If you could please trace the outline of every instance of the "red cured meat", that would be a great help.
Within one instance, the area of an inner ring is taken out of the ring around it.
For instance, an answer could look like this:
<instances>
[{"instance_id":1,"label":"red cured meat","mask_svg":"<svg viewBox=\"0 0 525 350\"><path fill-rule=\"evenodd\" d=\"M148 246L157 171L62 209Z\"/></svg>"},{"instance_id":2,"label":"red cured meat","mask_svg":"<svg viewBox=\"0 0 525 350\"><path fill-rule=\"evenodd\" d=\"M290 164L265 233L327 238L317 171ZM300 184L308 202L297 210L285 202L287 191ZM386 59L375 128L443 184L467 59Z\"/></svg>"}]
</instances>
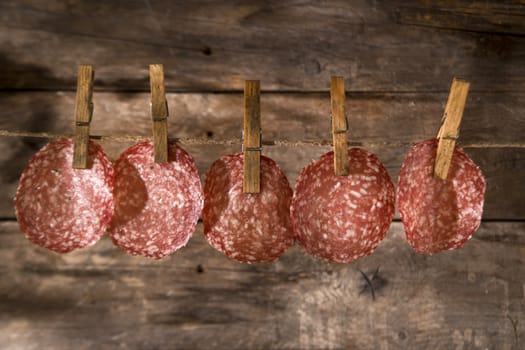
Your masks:
<instances>
[{"instance_id":1,"label":"red cured meat","mask_svg":"<svg viewBox=\"0 0 525 350\"><path fill-rule=\"evenodd\" d=\"M65 253L91 245L98 241L109 225L113 212L113 168L111 163L100 146L90 141L88 149L88 169L76 169L72 168L73 152L73 140L68 138L62 138L47 144L33 156L22 174L15 198L15 207L17 219L21 230L29 240L36 244L59 253Z\"/></svg>"},{"instance_id":2,"label":"red cured meat","mask_svg":"<svg viewBox=\"0 0 525 350\"><path fill-rule=\"evenodd\" d=\"M194 160L188 153L174 143L170 143L168 147L168 163L154 163L154 148L151 142L146 141L135 145L123 152L115 164L115 186L114 190L115 210L114 218L109 231L111 237L114 243L131 255L140 255L155 259L160 259L172 253L186 244L194 232L197 222L202 210L203 198L200 180Z\"/></svg>"},{"instance_id":3,"label":"red cured meat","mask_svg":"<svg viewBox=\"0 0 525 350\"><path fill-rule=\"evenodd\" d=\"M301 172L296 182L296 187L291 207L291 214L296 240L310 254L329 261L347 263L372 253L386 235L394 215L395 203L395 193L393 184L387 171L376 156L362 149L354 148L348 150L350 168L349 176L334 176L334 153L330 152L324 155L317 161L305 167Z\"/></svg>"},{"instance_id":4,"label":"red cured meat","mask_svg":"<svg viewBox=\"0 0 525 350\"><path fill-rule=\"evenodd\" d=\"M209 244L229 257L242 262L252 263L257 262L269 262L275 260L293 245L294 241L289 212L292 192L286 177L275 162L269 158L261 156L261 171L260 194L243 194L243 153L223 156L213 164L207 174L204 190L205 196L205 202L203 212L204 232Z\"/></svg>"},{"instance_id":5,"label":"red cured meat","mask_svg":"<svg viewBox=\"0 0 525 350\"><path fill-rule=\"evenodd\" d=\"M433 177L433 170L437 151L438 139L430 139L417 144L409 152L404 160L399 174L398 191L398 204L407 239L416 252L426 254L433 254L444 250L462 247L480 225L483 209L485 186L485 181L481 171L461 148L455 147L447 179L443 181Z\"/></svg>"}]
</instances>

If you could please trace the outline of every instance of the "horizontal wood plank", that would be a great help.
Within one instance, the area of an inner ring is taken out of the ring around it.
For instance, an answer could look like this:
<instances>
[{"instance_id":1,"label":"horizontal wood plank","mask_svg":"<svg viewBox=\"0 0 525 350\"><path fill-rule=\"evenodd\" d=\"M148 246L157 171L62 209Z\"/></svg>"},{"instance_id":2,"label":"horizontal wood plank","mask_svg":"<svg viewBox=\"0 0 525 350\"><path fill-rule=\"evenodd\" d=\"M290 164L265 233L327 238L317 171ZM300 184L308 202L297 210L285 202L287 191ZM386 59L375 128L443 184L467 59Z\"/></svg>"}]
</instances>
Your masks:
<instances>
[{"instance_id":1,"label":"horizontal wood plank","mask_svg":"<svg viewBox=\"0 0 525 350\"><path fill-rule=\"evenodd\" d=\"M472 91L525 91L525 36L501 36L501 32L522 33L523 6L498 6L496 1L490 2L487 10L478 5L479 20L467 22L475 31L465 31L460 24L464 22L453 5L430 6L426 1L411 1L409 8L382 2L331 0L320 5L299 0L251 2L140 0L101 2L67 1L7 0L0 3L0 89L25 89L74 90L76 66L81 63L92 64L97 72L95 89L148 91L148 64L159 62L165 65L167 91L242 91L244 79L261 79L261 90L329 91L330 75L346 76L349 91L447 91L452 77L461 77L472 82ZM440 23L447 23L452 30L440 30ZM506 13L495 12L504 7Z\"/></svg>"},{"instance_id":2,"label":"horizontal wood plank","mask_svg":"<svg viewBox=\"0 0 525 350\"><path fill-rule=\"evenodd\" d=\"M430 256L417 255L408 246L400 223L394 223L386 239L372 255L347 265L326 263L308 256L296 245L277 262L270 264L246 265L230 260L210 247L203 237L201 224L187 246L164 260L154 261L125 255L106 237L92 247L66 255L58 255L31 244L19 232L16 222L2 222L0 226L0 254L4 262L0 265L0 336L3 348L10 349L147 349L171 348L184 349L451 349L521 349L525 338L525 301L524 296L525 254L525 223L483 223L477 234L463 249ZM371 276L377 268L380 279L374 279L376 299L372 298L370 290L361 291L366 283L359 270Z\"/></svg>"},{"instance_id":3,"label":"horizontal wood plank","mask_svg":"<svg viewBox=\"0 0 525 350\"><path fill-rule=\"evenodd\" d=\"M522 19L525 14L525 2L521 1L486 1L482 2L476 1L435 1L425 4L418 0L414 1L404 1L402 5L397 8L398 20L401 23L444 29L486 33L492 33L525 36L525 21Z\"/></svg>"},{"instance_id":4,"label":"horizontal wood plank","mask_svg":"<svg viewBox=\"0 0 525 350\"><path fill-rule=\"evenodd\" d=\"M346 100L346 109L350 124L349 141L389 142L414 142L436 136L448 93L437 94L379 94L373 95L349 94ZM170 110L168 133L172 137L207 137L213 140L239 138L243 127L243 94L217 94L169 93L167 97ZM261 97L261 111L263 139L313 140L331 140L329 92L323 93L295 94L263 93ZM466 149L488 179L484 219L525 219L525 207L522 198L522 180L525 176L525 149ZM525 129L521 116L525 113L524 94L472 93L468 99L461 128L459 142L522 142ZM72 133L75 94L71 92L25 92L21 93L0 93L0 104L3 108L0 129ZM149 93L99 93L94 94L94 113L91 129L92 134L119 135L132 134L150 136ZM46 141L26 138L0 138L0 169L1 167L0 217L14 217L12 200L20 174L30 158ZM330 147L307 146L301 147L265 146L262 153L275 159L282 167L292 186L302 167L328 151ZM241 144L234 146L208 145L184 145L195 158L202 179L214 160L227 153L240 152ZM395 182L407 147L375 147L370 150L380 156ZM115 159L131 143L118 143L102 142L111 159Z\"/></svg>"}]
</instances>

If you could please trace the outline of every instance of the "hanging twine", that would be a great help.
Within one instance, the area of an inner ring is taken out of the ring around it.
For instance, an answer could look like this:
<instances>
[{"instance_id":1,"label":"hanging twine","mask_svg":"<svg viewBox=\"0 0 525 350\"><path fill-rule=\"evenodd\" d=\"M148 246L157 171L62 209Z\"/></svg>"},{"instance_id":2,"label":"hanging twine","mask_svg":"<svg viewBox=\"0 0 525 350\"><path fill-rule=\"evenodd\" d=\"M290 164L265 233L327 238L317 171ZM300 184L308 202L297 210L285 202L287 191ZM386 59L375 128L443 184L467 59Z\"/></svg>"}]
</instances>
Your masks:
<instances>
[{"instance_id":1,"label":"hanging twine","mask_svg":"<svg viewBox=\"0 0 525 350\"><path fill-rule=\"evenodd\" d=\"M174 141L188 145L241 145L243 141L242 138L221 139L199 138L169 138L170 141ZM262 140L263 146L282 146L291 147L314 146L332 146L332 140ZM16 131L0 130L0 137L16 137L20 138L24 137L31 138L53 139L65 137L72 138L73 134L62 134L43 132L32 132ZM90 139L98 141L132 143L147 140L152 140L152 136L124 135L90 135ZM358 141L349 141L347 146L362 147L384 147L388 148L413 146L416 142L380 142ZM525 148L525 143L461 143L460 146L464 148Z\"/></svg>"}]
</instances>

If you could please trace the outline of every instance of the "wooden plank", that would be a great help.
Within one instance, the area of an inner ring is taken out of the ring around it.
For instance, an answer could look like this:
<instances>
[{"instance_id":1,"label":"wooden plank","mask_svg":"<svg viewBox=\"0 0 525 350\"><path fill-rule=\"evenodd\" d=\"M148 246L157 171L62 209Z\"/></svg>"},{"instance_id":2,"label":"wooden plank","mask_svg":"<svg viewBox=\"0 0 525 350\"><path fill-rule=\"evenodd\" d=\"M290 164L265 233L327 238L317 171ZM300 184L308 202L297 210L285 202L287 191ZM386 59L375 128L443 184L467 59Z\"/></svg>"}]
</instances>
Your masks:
<instances>
[{"instance_id":1,"label":"wooden plank","mask_svg":"<svg viewBox=\"0 0 525 350\"><path fill-rule=\"evenodd\" d=\"M245 82L244 95L244 109L243 154L244 158L243 169L243 193L260 193L260 181L261 175L260 158L262 149L261 138L261 123L260 100L260 80L251 80Z\"/></svg>"},{"instance_id":2,"label":"wooden plank","mask_svg":"<svg viewBox=\"0 0 525 350\"><path fill-rule=\"evenodd\" d=\"M397 9L397 17L399 22L405 24L409 24L442 29L457 30L485 33L493 33L525 36L525 21L522 19L525 14L525 3L522 1L486 1L482 2L464 1L445 1L441 0L423 5L421 1L404 1L402 6Z\"/></svg>"},{"instance_id":3,"label":"wooden plank","mask_svg":"<svg viewBox=\"0 0 525 350\"><path fill-rule=\"evenodd\" d=\"M0 3L0 89L75 89L75 71L79 58L97 69L96 90L149 90L147 65L153 62L164 62L168 91L242 91L244 80L250 77L265 77L265 90L328 91L329 76L343 74L351 81L350 91L447 91L451 77L460 76L471 81L474 91L525 91L525 37L445 30L402 24L396 18L399 9L386 2L372 2L335 0L319 5L313 3L306 5L302 0L246 3L215 1L130 0L123 6L118 2L98 2L70 1L66 7L60 2L6 0ZM518 18L524 14L522 8L508 6L508 15L484 13L494 21L485 30L498 32L498 18ZM456 22L455 13L436 9L423 0L414 4L427 12ZM504 22L499 26L508 32L524 27L518 21Z\"/></svg>"},{"instance_id":4,"label":"wooden plank","mask_svg":"<svg viewBox=\"0 0 525 350\"><path fill-rule=\"evenodd\" d=\"M352 140L378 142L391 141L410 142L433 137L438 129L447 94L348 94L346 109L351 117L352 128L349 133ZM185 137L208 137L213 140L220 139L240 138L242 128L243 94L183 94L167 94L172 113L181 117L169 120L170 136ZM261 106L264 113L264 139L315 140L329 139L330 132L329 123L330 100L329 93L301 94L285 94L265 93ZM525 210L522 195L522 180L525 175L525 149L466 149L482 170L487 178L487 187L484 217L488 219L525 219ZM465 110L460 142L523 142L524 126L521 116L525 114L525 96L518 94L471 93ZM38 131L71 132L70 114L74 107L75 93L22 92L18 93L0 93L0 106L3 112L0 121L0 129ZM91 125L91 134L133 134L150 136L149 93L103 93L95 92L95 118ZM45 143L41 140L0 138L0 145L0 175L0 217L14 217L12 201L20 174L31 156ZM331 147L295 147L265 146L263 154L275 159L282 168L293 187L301 168L328 151ZM240 152L241 144L230 146L183 146L194 156L202 179L214 160L227 153ZM385 164L392 178L396 182L400 164L408 148L392 148L376 147L369 150L376 153ZM101 143L112 160L131 143Z\"/></svg>"},{"instance_id":5,"label":"wooden plank","mask_svg":"<svg viewBox=\"0 0 525 350\"><path fill-rule=\"evenodd\" d=\"M201 224L188 246L161 262L125 255L106 237L92 247L66 255L58 255L31 244L19 232L15 222L2 222L0 226L0 273L0 338L5 349L36 349L35 338L39 348L68 349L155 349L160 348L205 349L350 349L521 349L525 338L525 300L523 296L525 268L525 223L483 223L479 231L463 249L428 256L416 255L406 243L400 222L393 225L386 239L372 255L347 265L326 263L307 256L297 247L292 248L277 263L248 265L229 260L206 243ZM378 268L378 278L373 279L377 299L373 300L359 269L371 277Z\"/></svg>"}]
</instances>

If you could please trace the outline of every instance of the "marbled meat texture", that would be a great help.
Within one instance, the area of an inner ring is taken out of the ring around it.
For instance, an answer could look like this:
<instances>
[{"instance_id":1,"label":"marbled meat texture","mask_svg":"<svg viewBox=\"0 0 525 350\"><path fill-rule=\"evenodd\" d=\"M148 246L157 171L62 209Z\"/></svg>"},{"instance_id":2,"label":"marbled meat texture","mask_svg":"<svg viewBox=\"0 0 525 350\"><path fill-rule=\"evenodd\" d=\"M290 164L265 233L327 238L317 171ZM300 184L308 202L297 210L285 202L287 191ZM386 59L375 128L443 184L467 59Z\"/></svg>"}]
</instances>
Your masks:
<instances>
[{"instance_id":1,"label":"marbled meat texture","mask_svg":"<svg viewBox=\"0 0 525 350\"><path fill-rule=\"evenodd\" d=\"M409 152L404 160L399 174L398 191L398 206L408 242L417 253L431 254L450 249L460 248L468 241L479 226L482 218L485 188L485 181L481 171L461 148L456 147L453 153L450 169L446 180L437 179L433 177L433 170L437 151L438 139L430 139L417 144Z\"/></svg>"},{"instance_id":2,"label":"marbled meat texture","mask_svg":"<svg viewBox=\"0 0 525 350\"><path fill-rule=\"evenodd\" d=\"M186 244L194 232L203 206L203 195L200 181L194 160L188 153L174 143L170 143L168 147L168 163L155 163L153 143L145 141L131 147L123 152L115 164L115 187L114 191L115 207L114 219L109 230L110 235L114 243L131 255L140 255L155 259L160 259L172 253Z\"/></svg>"},{"instance_id":3,"label":"marbled meat texture","mask_svg":"<svg viewBox=\"0 0 525 350\"><path fill-rule=\"evenodd\" d=\"M65 253L91 245L98 241L108 227L113 214L113 166L100 146L90 141L88 148L88 169L76 169L72 168L73 154L73 140L68 138L62 138L47 144L33 156L23 173L21 177L15 198L15 207L17 219L22 231L31 242L59 253Z\"/></svg>"},{"instance_id":4,"label":"marbled meat texture","mask_svg":"<svg viewBox=\"0 0 525 350\"><path fill-rule=\"evenodd\" d=\"M285 175L274 161L261 155L261 172L260 193L243 193L243 153L223 156L213 164L207 174L204 191L205 195L205 202L203 213L204 234L211 245L231 258L239 261L249 263L274 261L294 244L293 233L290 220L290 203L292 195L292 190Z\"/></svg>"},{"instance_id":5,"label":"marbled meat texture","mask_svg":"<svg viewBox=\"0 0 525 350\"><path fill-rule=\"evenodd\" d=\"M353 148L348 150L350 170L348 176L335 176L334 171L334 153L330 152L324 155L317 161L305 167L298 177L291 207L291 214L296 240L310 254L329 261L347 263L372 253L386 235L391 223L395 208L395 190L388 172L376 156L362 149Z\"/></svg>"}]
</instances>

